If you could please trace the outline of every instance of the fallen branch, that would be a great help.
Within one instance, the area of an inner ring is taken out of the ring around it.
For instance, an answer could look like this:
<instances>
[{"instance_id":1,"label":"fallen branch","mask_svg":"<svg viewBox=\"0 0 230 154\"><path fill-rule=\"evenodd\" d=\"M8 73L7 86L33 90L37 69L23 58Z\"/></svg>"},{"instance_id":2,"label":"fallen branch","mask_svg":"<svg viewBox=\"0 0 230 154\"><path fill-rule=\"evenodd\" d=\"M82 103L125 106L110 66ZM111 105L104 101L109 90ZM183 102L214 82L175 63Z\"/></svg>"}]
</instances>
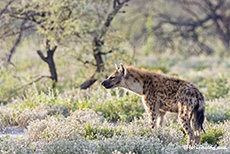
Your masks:
<instances>
[{"instance_id":1,"label":"fallen branch","mask_svg":"<svg viewBox=\"0 0 230 154\"><path fill-rule=\"evenodd\" d=\"M44 78L50 78L52 77L48 76L43 75L34 80L28 83L23 85L18 88L14 89L14 91L16 91L28 86L33 84L34 83L39 81Z\"/></svg>"},{"instance_id":2,"label":"fallen branch","mask_svg":"<svg viewBox=\"0 0 230 154\"><path fill-rule=\"evenodd\" d=\"M82 89L86 89L93 85L93 84L98 80L94 78L95 74L94 74L90 77L91 78L87 80L82 84L81 84L80 88Z\"/></svg>"}]
</instances>

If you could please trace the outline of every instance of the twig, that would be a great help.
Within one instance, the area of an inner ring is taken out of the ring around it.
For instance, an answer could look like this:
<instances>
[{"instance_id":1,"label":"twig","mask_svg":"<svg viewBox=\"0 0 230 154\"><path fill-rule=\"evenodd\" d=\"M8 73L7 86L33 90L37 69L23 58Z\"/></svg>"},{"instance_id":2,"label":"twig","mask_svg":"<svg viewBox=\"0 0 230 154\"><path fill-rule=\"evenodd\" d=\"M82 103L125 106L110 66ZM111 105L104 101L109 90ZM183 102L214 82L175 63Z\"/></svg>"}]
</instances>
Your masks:
<instances>
[{"instance_id":1,"label":"twig","mask_svg":"<svg viewBox=\"0 0 230 154\"><path fill-rule=\"evenodd\" d=\"M8 2L4 8L0 13L0 16L5 13L5 12L9 6L9 5L14 1L16 0L12 0Z\"/></svg>"},{"instance_id":2,"label":"twig","mask_svg":"<svg viewBox=\"0 0 230 154\"><path fill-rule=\"evenodd\" d=\"M23 85L18 88L17 88L13 91L16 91L28 86L34 83L35 82L37 82L43 78L52 78L49 76L45 76L43 75L34 80L28 83Z\"/></svg>"},{"instance_id":3,"label":"twig","mask_svg":"<svg viewBox=\"0 0 230 154\"><path fill-rule=\"evenodd\" d=\"M88 61L85 61L79 58L76 59L81 62L85 65L87 64L91 64L93 66L98 66L92 62Z\"/></svg>"},{"instance_id":4,"label":"twig","mask_svg":"<svg viewBox=\"0 0 230 154\"><path fill-rule=\"evenodd\" d=\"M113 50L111 50L107 52L100 52L101 55L105 55L113 52Z\"/></svg>"}]
</instances>

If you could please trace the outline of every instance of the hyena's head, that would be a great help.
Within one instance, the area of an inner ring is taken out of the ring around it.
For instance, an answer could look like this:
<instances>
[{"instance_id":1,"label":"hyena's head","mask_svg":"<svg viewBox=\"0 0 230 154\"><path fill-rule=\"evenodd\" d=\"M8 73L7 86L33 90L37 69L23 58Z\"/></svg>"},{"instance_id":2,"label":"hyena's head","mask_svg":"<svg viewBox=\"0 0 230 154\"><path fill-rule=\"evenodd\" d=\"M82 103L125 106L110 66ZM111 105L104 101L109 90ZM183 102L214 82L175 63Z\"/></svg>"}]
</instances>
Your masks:
<instances>
[{"instance_id":1,"label":"hyena's head","mask_svg":"<svg viewBox=\"0 0 230 154\"><path fill-rule=\"evenodd\" d=\"M125 80L127 76L127 68L122 64L121 63L119 67L116 66L116 70L111 73L108 78L104 80L101 84L103 86L107 89L109 89L117 87L123 87Z\"/></svg>"}]
</instances>

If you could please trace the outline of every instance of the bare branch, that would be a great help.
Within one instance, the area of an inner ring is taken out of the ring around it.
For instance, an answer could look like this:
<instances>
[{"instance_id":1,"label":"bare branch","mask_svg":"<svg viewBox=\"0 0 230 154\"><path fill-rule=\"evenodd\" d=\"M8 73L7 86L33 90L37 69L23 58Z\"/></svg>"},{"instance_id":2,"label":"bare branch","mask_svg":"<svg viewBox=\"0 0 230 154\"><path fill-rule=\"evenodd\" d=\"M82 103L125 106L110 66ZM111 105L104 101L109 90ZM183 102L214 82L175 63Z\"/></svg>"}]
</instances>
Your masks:
<instances>
[{"instance_id":1,"label":"bare branch","mask_svg":"<svg viewBox=\"0 0 230 154\"><path fill-rule=\"evenodd\" d=\"M28 25L30 26L25 26L21 29L20 29L17 31L13 31L13 28L6 31L2 34L1 33L0 39L8 37L13 36L20 33L22 31L24 31L34 27L34 25Z\"/></svg>"},{"instance_id":2,"label":"bare branch","mask_svg":"<svg viewBox=\"0 0 230 154\"><path fill-rule=\"evenodd\" d=\"M125 4L131 0L124 0L124 1L120 3L118 0L114 0L114 4L115 3L119 4L117 6L116 4L112 12L109 13L106 19L104 26L101 31L101 34L99 38L102 39L108 30L108 28L109 28L112 21L114 17L124 5Z\"/></svg>"},{"instance_id":3,"label":"bare branch","mask_svg":"<svg viewBox=\"0 0 230 154\"><path fill-rule=\"evenodd\" d=\"M22 37L23 32L23 28L25 24L27 21L28 20L24 20L21 24L20 29L20 31L17 39L10 51L10 53L8 57L8 61L7 59L8 63L11 63L11 60L12 56L14 53L16 49L16 48L20 42Z\"/></svg>"},{"instance_id":4,"label":"bare branch","mask_svg":"<svg viewBox=\"0 0 230 154\"><path fill-rule=\"evenodd\" d=\"M89 64L93 66L98 66L92 62L88 61L85 61L80 58L78 58L76 59L84 64L84 65Z\"/></svg>"},{"instance_id":5,"label":"bare branch","mask_svg":"<svg viewBox=\"0 0 230 154\"><path fill-rule=\"evenodd\" d=\"M50 78L52 77L48 76L43 75L34 80L28 83L23 85L18 88L15 89L15 91L22 89L25 87L26 87L34 83L39 81L44 78Z\"/></svg>"},{"instance_id":6,"label":"bare branch","mask_svg":"<svg viewBox=\"0 0 230 154\"><path fill-rule=\"evenodd\" d=\"M43 61L48 62L47 57L46 58L40 50L37 50L37 53Z\"/></svg>"},{"instance_id":7,"label":"bare branch","mask_svg":"<svg viewBox=\"0 0 230 154\"><path fill-rule=\"evenodd\" d=\"M11 3L12 5L12 2L16 1L14 0L10 0L6 5L2 11L0 12L0 16L1 18L2 14L4 14L7 10L10 5Z\"/></svg>"}]
</instances>

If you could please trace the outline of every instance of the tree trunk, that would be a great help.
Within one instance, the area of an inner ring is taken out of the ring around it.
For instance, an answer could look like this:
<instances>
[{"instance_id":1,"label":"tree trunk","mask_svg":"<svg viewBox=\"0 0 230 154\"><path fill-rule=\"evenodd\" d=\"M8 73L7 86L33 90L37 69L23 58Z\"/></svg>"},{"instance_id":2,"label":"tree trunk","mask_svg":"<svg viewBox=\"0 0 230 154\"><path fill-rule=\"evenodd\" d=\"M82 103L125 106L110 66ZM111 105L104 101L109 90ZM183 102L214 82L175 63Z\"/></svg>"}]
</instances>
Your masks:
<instances>
[{"instance_id":1,"label":"tree trunk","mask_svg":"<svg viewBox=\"0 0 230 154\"><path fill-rule=\"evenodd\" d=\"M37 52L41 59L47 63L49 67L49 70L51 75L50 79L51 78L53 82L52 87L53 88L57 87L56 86L57 81L58 83L58 77L55 64L53 57L54 55L55 50L56 52L57 47L56 45L53 49L47 48L47 56L46 58L40 50L37 51Z\"/></svg>"},{"instance_id":2,"label":"tree trunk","mask_svg":"<svg viewBox=\"0 0 230 154\"><path fill-rule=\"evenodd\" d=\"M102 58L101 49L102 46L104 42L99 40L98 37L95 37L94 39L93 46L96 48L93 51L93 55L96 62L96 64L97 68L95 72L90 78L91 79L86 80L83 84L81 84L80 88L82 89L86 89L93 85L97 80L95 77L95 74L104 71L104 62Z\"/></svg>"},{"instance_id":3,"label":"tree trunk","mask_svg":"<svg viewBox=\"0 0 230 154\"><path fill-rule=\"evenodd\" d=\"M104 63L102 58L101 49L104 43L104 41L98 40L100 39L96 37L94 40L94 44L95 48L93 52L94 58L96 62L97 67L96 72L99 72L104 71Z\"/></svg>"},{"instance_id":4,"label":"tree trunk","mask_svg":"<svg viewBox=\"0 0 230 154\"><path fill-rule=\"evenodd\" d=\"M102 54L101 49L102 48L104 44L104 40L106 35L108 31L112 21L116 15L122 7L125 4L131 0L125 0L122 2L121 2L118 0L114 0L113 3L113 9L108 15L105 21L104 25L101 29L99 33L95 38L94 36L93 45L94 49L93 52L94 60L95 58L97 68L94 74L79 87L82 89L86 89L93 85L97 80L97 78L95 78L95 74L104 71L104 62L102 58ZM108 53L110 53L109 51Z\"/></svg>"},{"instance_id":5,"label":"tree trunk","mask_svg":"<svg viewBox=\"0 0 230 154\"><path fill-rule=\"evenodd\" d=\"M54 53L56 49L56 48L49 51L48 52L47 61L49 68L51 76L51 79L55 81L56 83L58 80L58 76L57 75L55 63L53 57Z\"/></svg>"}]
</instances>

